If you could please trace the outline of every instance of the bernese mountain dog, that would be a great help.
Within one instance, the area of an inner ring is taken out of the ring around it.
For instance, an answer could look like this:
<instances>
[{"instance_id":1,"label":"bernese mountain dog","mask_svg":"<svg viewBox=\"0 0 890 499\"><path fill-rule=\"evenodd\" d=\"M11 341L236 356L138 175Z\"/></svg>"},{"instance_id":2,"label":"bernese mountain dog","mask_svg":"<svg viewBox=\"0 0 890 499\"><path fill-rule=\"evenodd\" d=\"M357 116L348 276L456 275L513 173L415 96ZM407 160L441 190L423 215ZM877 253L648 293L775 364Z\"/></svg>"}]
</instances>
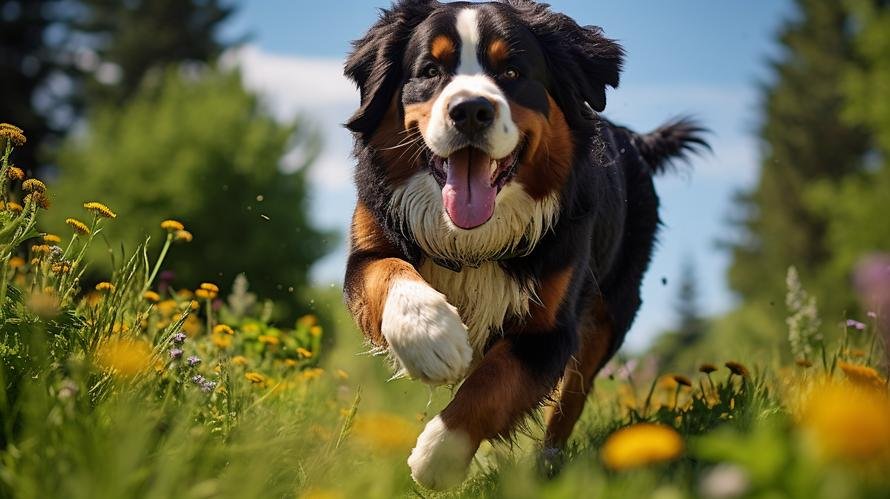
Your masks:
<instances>
[{"instance_id":1,"label":"bernese mountain dog","mask_svg":"<svg viewBox=\"0 0 890 499\"><path fill-rule=\"evenodd\" d=\"M349 55L344 72L360 89L360 107L346 124L355 139L357 202L352 222L344 289L346 303L370 344L389 354L400 374L431 384L460 384L452 401L426 425L407 461L414 480L438 490L460 483L482 440L505 438L535 409L549 402L543 451L552 455L566 444L598 371L622 343L640 305L640 283L649 264L659 223L658 200L651 177L688 152L707 146L700 127L688 119L679 119L644 135L613 124L597 114L606 107L606 86L617 87L624 50L595 27L578 25L574 20L532 0L483 3L400 0L382 14Z\"/></svg>"}]
</instances>

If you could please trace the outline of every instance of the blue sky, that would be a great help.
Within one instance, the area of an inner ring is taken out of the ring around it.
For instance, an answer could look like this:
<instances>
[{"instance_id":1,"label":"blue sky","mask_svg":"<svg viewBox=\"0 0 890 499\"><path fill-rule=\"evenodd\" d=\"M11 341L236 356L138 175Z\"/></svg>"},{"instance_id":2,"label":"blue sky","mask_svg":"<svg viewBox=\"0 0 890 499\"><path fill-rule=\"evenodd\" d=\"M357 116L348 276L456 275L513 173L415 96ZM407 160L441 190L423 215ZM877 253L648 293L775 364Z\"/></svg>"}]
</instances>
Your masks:
<instances>
[{"instance_id":1,"label":"blue sky","mask_svg":"<svg viewBox=\"0 0 890 499\"><path fill-rule=\"evenodd\" d=\"M628 348L642 348L659 332L674 324L673 303L682 262L690 256L697 264L704 310L716 314L733 306L726 282L727 255L715 246L717 240L732 236L724 221L732 216L731 194L756 180L759 148L753 133L758 121L757 83L769 79L767 57L778 55L773 36L783 20L794 14L789 0L721 1L706 0L634 1L551 0L554 9L573 16L580 24L597 24L626 48L627 58L620 88L609 93L605 116L643 132L678 114L693 114L712 130L713 153L695 159L691 170L657 179L665 225L643 292L644 305L628 339ZM388 5L388 1L332 0L256 0L242 2L236 19L226 28L232 36L249 34L248 45L232 57L243 68L246 84L264 96L270 109L284 120L300 115L322 135L326 149L309 174L315 185L312 198L313 216L321 225L346 231L353 201L349 135L337 125L345 120L359 100L352 86L339 75L350 41L359 37L377 17L377 8ZM312 274L318 282L341 282L346 250L342 247L317 265Z\"/></svg>"}]
</instances>

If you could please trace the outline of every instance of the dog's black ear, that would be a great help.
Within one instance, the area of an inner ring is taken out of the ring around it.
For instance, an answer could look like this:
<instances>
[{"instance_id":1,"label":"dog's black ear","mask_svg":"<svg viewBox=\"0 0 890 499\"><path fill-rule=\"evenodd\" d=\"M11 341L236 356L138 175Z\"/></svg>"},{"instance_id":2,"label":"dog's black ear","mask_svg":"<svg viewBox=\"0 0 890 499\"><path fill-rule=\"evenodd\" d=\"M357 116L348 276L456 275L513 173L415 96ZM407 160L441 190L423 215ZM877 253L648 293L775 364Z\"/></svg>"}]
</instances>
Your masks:
<instances>
[{"instance_id":1,"label":"dog's black ear","mask_svg":"<svg viewBox=\"0 0 890 499\"><path fill-rule=\"evenodd\" d=\"M363 135L371 133L379 124L397 90L398 85L403 78L403 59L406 45L414 28L427 17L438 4L436 0L401 0L393 4L391 8L382 10L380 18L362 38L353 42L353 51L346 60L344 75L354 81L359 88L361 101L360 107L344 125L352 131Z\"/></svg>"},{"instance_id":2,"label":"dog's black ear","mask_svg":"<svg viewBox=\"0 0 890 499\"><path fill-rule=\"evenodd\" d=\"M584 105L585 101L596 112L604 111L606 104L606 86L618 87L624 51L618 43L604 36L601 28L594 26L580 26L570 17L550 10L549 5L527 0L508 0L541 44L547 57L554 80L553 91L564 112L574 107L583 118L592 119L593 113Z\"/></svg>"}]
</instances>

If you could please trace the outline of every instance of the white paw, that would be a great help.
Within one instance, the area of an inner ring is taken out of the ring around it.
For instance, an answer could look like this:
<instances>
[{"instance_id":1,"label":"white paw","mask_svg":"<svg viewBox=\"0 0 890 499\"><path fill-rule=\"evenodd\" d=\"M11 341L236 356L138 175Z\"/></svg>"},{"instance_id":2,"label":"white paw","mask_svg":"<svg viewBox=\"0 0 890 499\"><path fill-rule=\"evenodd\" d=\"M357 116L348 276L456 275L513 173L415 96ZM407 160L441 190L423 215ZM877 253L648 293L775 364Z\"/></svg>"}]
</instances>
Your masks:
<instances>
[{"instance_id":1,"label":"white paw","mask_svg":"<svg viewBox=\"0 0 890 499\"><path fill-rule=\"evenodd\" d=\"M456 382L462 380L471 364L473 352L469 344L467 330L454 307L448 303L444 295L422 282L409 280L397 280L391 286L384 308L381 328L393 354L401 366L411 377L435 384Z\"/></svg>"},{"instance_id":2,"label":"white paw","mask_svg":"<svg viewBox=\"0 0 890 499\"><path fill-rule=\"evenodd\" d=\"M437 490L444 490L458 485L464 481L470 463L476 450L472 444L468 436L460 432L447 429L440 417L436 416L426 425L408 459L408 464L411 470L411 476L417 483L427 488Z\"/></svg>"}]
</instances>

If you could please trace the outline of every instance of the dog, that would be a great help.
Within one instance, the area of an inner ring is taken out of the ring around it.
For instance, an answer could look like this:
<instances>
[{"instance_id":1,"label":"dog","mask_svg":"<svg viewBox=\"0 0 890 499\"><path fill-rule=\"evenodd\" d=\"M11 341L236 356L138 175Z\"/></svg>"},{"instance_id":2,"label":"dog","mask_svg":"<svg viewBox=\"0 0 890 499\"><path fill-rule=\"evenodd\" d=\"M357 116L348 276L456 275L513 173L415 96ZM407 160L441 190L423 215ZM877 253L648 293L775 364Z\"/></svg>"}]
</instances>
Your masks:
<instances>
[{"instance_id":1,"label":"dog","mask_svg":"<svg viewBox=\"0 0 890 499\"><path fill-rule=\"evenodd\" d=\"M399 0L381 14L379 21L354 45L344 71L360 90L360 107L346 124L355 141L357 201L352 221L344 288L345 302L370 344L391 357L400 374L432 384L461 383L449 405L427 423L408 459L413 479L427 488L444 489L461 483L482 440L507 438L526 417L550 400L543 450L551 455L566 445L599 369L618 350L641 304L640 285L649 264L659 226L658 201L652 177L707 145L702 128L689 118L674 120L648 134L637 134L598 115L606 107L606 87L617 87L625 51L597 27L581 26L567 16L530 0L482 3Z\"/></svg>"}]
</instances>

